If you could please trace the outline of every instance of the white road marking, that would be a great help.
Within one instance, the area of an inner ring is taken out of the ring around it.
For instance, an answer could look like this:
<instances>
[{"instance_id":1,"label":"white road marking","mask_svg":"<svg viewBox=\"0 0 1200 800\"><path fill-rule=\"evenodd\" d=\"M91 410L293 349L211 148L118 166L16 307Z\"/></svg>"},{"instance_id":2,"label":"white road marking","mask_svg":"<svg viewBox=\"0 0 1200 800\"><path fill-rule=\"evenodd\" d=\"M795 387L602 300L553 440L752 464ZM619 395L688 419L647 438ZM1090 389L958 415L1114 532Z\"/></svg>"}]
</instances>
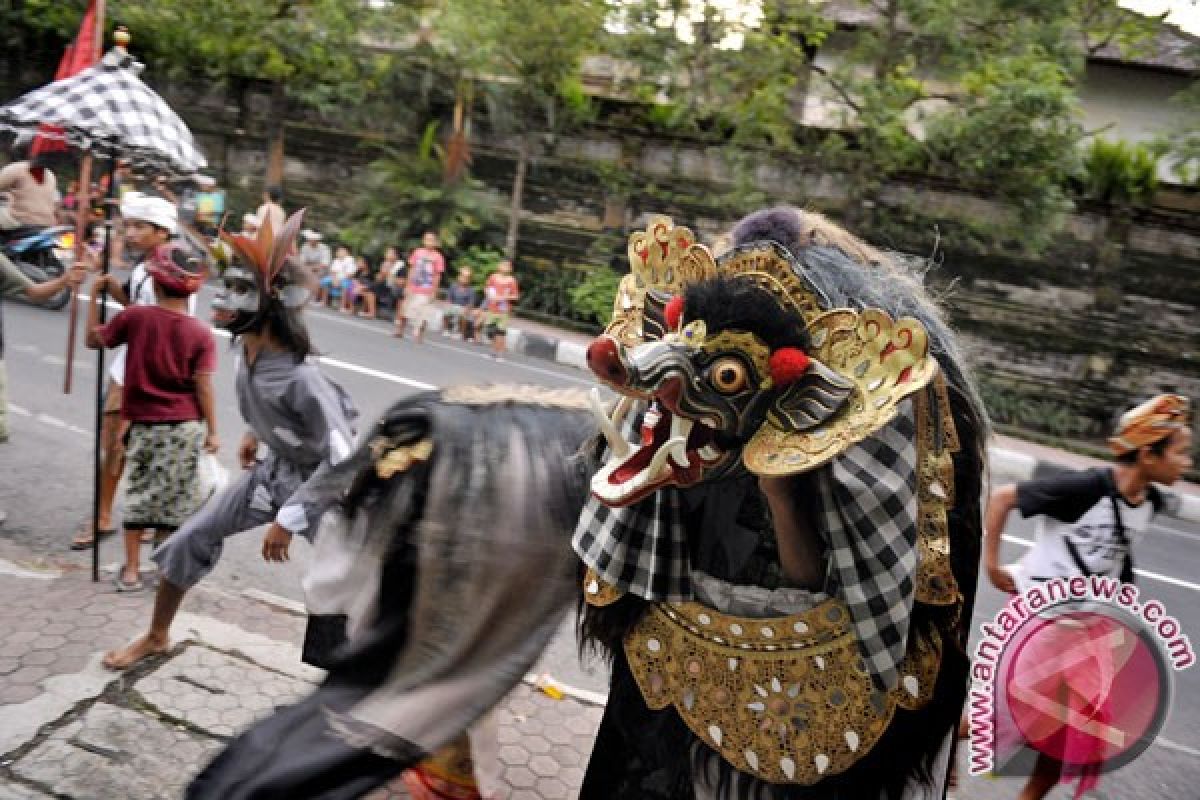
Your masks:
<instances>
[{"instance_id":1,"label":"white road marking","mask_svg":"<svg viewBox=\"0 0 1200 800\"><path fill-rule=\"evenodd\" d=\"M1161 735L1155 739L1154 744L1170 750L1182 753L1196 757L1200 757L1200 750L1195 749L1175 742Z\"/></svg>"},{"instance_id":2,"label":"white road marking","mask_svg":"<svg viewBox=\"0 0 1200 800\"><path fill-rule=\"evenodd\" d=\"M41 413L35 414L31 411L20 406L9 403L8 410L15 415L34 418L38 421L53 427L66 430L72 433L90 438L94 436L94 432L64 421L52 416Z\"/></svg>"},{"instance_id":3,"label":"white road marking","mask_svg":"<svg viewBox=\"0 0 1200 800\"><path fill-rule=\"evenodd\" d=\"M432 390L439 387L390 373L324 356L318 358L322 364L372 377L422 390Z\"/></svg>"},{"instance_id":4,"label":"white road marking","mask_svg":"<svg viewBox=\"0 0 1200 800\"><path fill-rule=\"evenodd\" d=\"M1138 576L1194 591L1200 592L1200 584L1193 583L1136 567L1134 571ZM1035 542L1007 534L1002 535L1004 541L1017 544L1027 548L1032 548Z\"/></svg>"},{"instance_id":5,"label":"white road marking","mask_svg":"<svg viewBox=\"0 0 1200 800\"><path fill-rule=\"evenodd\" d=\"M595 381L591 379L562 373L517 361L505 360L505 367L513 367L548 376L578 383L582 385L593 385ZM327 313L322 313L314 318L375 333L376 335L391 336L391 330L355 319L343 318ZM445 350L483 360L491 360L487 352L478 352L431 340L430 336L439 335L428 331L423 345Z\"/></svg>"}]
</instances>

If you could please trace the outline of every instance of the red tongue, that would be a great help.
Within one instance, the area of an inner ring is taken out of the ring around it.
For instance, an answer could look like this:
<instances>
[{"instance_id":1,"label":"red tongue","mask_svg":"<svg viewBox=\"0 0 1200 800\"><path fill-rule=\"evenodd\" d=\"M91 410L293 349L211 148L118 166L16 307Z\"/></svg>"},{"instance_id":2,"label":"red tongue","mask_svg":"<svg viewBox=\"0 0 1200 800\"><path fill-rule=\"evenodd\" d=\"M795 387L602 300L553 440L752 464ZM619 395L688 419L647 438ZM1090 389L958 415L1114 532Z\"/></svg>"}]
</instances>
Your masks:
<instances>
[{"instance_id":1,"label":"red tongue","mask_svg":"<svg viewBox=\"0 0 1200 800\"><path fill-rule=\"evenodd\" d=\"M637 476L650 462L657 451L665 442L670 429L670 412L662 411L661 416L653 430L643 425L641 432L642 447L627 460L611 473L609 477L609 484L619 485Z\"/></svg>"}]
</instances>

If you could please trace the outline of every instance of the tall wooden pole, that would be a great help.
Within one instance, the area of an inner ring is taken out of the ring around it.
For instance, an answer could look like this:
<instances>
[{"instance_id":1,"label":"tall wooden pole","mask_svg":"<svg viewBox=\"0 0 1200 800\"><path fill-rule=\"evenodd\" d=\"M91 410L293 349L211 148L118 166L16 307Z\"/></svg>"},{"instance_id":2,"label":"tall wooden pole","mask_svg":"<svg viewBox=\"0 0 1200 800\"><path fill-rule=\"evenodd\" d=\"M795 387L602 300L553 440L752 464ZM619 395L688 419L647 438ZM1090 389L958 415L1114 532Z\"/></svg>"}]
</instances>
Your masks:
<instances>
[{"instance_id":1,"label":"tall wooden pole","mask_svg":"<svg viewBox=\"0 0 1200 800\"><path fill-rule=\"evenodd\" d=\"M92 574L93 582L99 582L99 544L98 525L100 509L100 495L102 482L101 469L109 465L102 464L101 456L102 442L101 434L104 413L105 355L104 348L97 348L97 371L95 403L95 425L93 466L92 551ZM103 250L101 274L107 275L110 267L112 198L115 198L115 179L116 161L115 157L109 161L108 184L104 206L106 233ZM99 309L99 322L104 323L106 315L107 290L100 290Z\"/></svg>"},{"instance_id":2,"label":"tall wooden pole","mask_svg":"<svg viewBox=\"0 0 1200 800\"><path fill-rule=\"evenodd\" d=\"M90 188L92 161L90 154L84 154L81 163L77 194L74 259L76 264L82 259L86 249L87 221L91 211ZM78 305L78 294L76 289L71 289L69 311L67 347L63 390L65 394L71 394L75 346L77 335ZM96 0L93 47L94 63L101 56L104 40L105 0ZM85 200L80 200L80 192Z\"/></svg>"}]
</instances>

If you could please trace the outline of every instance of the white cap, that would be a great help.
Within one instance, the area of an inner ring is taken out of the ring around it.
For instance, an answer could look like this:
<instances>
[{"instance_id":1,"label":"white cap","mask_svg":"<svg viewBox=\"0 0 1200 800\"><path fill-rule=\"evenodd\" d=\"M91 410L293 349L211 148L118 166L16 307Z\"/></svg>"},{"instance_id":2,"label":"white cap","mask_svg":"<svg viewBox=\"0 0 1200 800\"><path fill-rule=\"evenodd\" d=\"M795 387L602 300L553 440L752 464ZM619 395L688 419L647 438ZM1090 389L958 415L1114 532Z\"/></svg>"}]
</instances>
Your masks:
<instances>
[{"instance_id":1,"label":"white cap","mask_svg":"<svg viewBox=\"0 0 1200 800\"><path fill-rule=\"evenodd\" d=\"M319 241L324 237L318 232L311 229L304 229L301 233L301 235L304 239L314 241Z\"/></svg>"},{"instance_id":2,"label":"white cap","mask_svg":"<svg viewBox=\"0 0 1200 800\"><path fill-rule=\"evenodd\" d=\"M121 204L121 214L126 219L143 221L164 229L173 235L177 232L178 222L178 215L175 205L160 197L152 196L137 192L129 192Z\"/></svg>"}]
</instances>

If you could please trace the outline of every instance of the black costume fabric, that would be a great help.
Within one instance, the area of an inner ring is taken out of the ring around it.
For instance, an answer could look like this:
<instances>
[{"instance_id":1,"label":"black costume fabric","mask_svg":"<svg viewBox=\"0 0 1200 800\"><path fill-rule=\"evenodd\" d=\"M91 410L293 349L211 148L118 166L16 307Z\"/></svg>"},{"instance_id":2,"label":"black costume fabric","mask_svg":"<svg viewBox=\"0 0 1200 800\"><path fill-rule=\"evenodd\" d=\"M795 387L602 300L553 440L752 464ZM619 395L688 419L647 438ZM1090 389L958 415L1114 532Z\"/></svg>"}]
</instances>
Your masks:
<instances>
[{"instance_id":1,"label":"black costume fabric","mask_svg":"<svg viewBox=\"0 0 1200 800\"><path fill-rule=\"evenodd\" d=\"M332 653L321 652L320 636L312 637L309 658L329 664L329 677L311 697L266 719L239 736L195 779L186 796L195 800L335 799L360 797L459 736L521 680L556 631L578 588L569 537L586 491L588 465L579 452L594 428L580 396L572 407L559 392L496 389L487 395L448 401L446 395L426 395L398 404L381 420L357 453L338 469L354 470L353 484L340 513L328 514L319 535L308 585L311 606L323 580L348 590L344 608L323 601L322 614L346 613L348 641Z\"/></svg>"}]
</instances>

